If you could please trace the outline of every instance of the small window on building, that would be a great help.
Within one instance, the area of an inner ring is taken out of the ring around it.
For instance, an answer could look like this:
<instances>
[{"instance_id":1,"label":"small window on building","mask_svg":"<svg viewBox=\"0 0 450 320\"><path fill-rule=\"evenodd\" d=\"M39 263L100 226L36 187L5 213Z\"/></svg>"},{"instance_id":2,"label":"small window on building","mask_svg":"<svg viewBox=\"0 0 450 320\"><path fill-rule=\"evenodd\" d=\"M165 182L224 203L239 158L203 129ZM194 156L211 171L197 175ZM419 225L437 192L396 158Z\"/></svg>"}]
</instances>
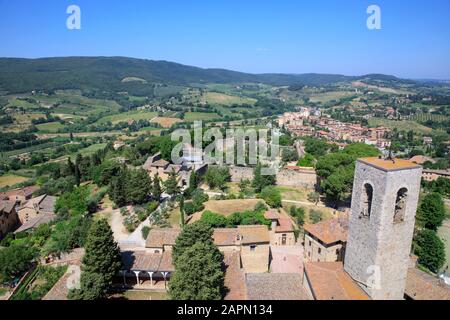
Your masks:
<instances>
[{"instance_id":1,"label":"small window on building","mask_svg":"<svg viewBox=\"0 0 450 320\"><path fill-rule=\"evenodd\" d=\"M361 216L369 218L371 213L372 206L373 192L373 188L371 184L367 183L365 184L364 185L362 199L362 203Z\"/></svg>"},{"instance_id":2,"label":"small window on building","mask_svg":"<svg viewBox=\"0 0 450 320\"><path fill-rule=\"evenodd\" d=\"M336 249L336 255L339 255L340 251L339 249Z\"/></svg>"},{"instance_id":3,"label":"small window on building","mask_svg":"<svg viewBox=\"0 0 450 320\"><path fill-rule=\"evenodd\" d=\"M255 251L256 247L256 245L251 245L250 248L251 251Z\"/></svg>"},{"instance_id":4,"label":"small window on building","mask_svg":"<svg viewBox=\"0 0 450 320\"><path fill-rule=\"evenodd\" d=\"M318 253L321 254L321 248L318 248Z\"/></svg>"},{"instance_id":5,"label":"small window on building","mask_svg":"<svg viewBox=\"0 0 450 320\"><path fill-rule=\"evenodd\" d=\"M407 196L407 189L405 188L401 188L397 193L395 205L394 216L393 220L395 224L396 223L404 221L405 217L406 204Z\"/></svg>"},{"instance_id":6,"label":"small window on building","mask_svg":"<svg viewBox=\"0 0 450 320\"><path fill-rule=\"evenodd\" d=\"M312 244L311 240L310 242L309 240L309 246L313 245Z\"/></svg>"}]
</instances>

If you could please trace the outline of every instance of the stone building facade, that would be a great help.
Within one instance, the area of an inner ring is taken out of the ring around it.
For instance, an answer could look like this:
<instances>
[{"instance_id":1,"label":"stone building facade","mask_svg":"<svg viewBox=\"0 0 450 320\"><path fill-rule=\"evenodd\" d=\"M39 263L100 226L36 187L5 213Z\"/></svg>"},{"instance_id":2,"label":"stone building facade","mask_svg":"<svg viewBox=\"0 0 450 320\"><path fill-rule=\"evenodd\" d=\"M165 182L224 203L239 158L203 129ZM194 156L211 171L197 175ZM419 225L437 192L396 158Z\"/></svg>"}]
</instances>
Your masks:
<instances>
[{"instance_id":1,"label":"stone building facade","mask_svg":"<svg viewBox=\"0 0 450 320\"><path fill-rule=\"evenodd\" d=\"M345 270L363 289L372 299L403 299L407 274L417 206L419 194L422 169L421 167L409 161L398 159L362 158L357 161L354 179L348 239L344 266Z\"/></svg>"}]
</instances>

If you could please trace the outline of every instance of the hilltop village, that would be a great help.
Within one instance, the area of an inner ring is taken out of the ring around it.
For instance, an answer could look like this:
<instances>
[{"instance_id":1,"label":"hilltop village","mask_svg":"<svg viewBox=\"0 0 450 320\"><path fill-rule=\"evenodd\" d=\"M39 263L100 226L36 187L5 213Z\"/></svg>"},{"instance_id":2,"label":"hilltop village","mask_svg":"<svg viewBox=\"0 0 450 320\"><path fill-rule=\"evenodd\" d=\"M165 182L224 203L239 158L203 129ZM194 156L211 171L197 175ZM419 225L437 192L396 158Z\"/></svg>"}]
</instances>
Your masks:
<instances>
[{"instance_id":1,"label":"hilltop village","mask_svg":"<svg viewBox=\"0 0 450 320\"><path fill-rule=\"evenodd\" d=\"M0 75L0 139L0 300L87 300L110 299L149 300L355 300L449 299L450 219L450 142L447 86L420 83L381 75L354 77L311 75L288 75L289 85L257 78L254 82L222 81L230 72L204 70L175 64L119 58L75 58L52 60L8 61L30 72L27 82L11 73ZM60 70L58 62L79 71L78 78L60 74L71 87L61 89L47 70ZM149 76L156 66L180 75L191 74L188 81L176 82L163 78L157 83ZM41 72L35 82L31 65ZM229 132L244 132L243 137L227 136ZM139 62L140 78L133 64Z\"/></svg>"},{"instance_id":2,"label":"hilltop village","mask_svg":"<svg viewBox=\"0 0 450 320\"><path fill-rule=\"evenodd\" d=\"M262 166L211 165L203 161L204 152L183 144L181 163L175 165L167 156L168 141L161 138L145 141L135 146L144 152L153 151L141 166L133 166L124 151L130 146L118 139L89 157L78 156L74 162L49 164L46 169L54 176L73 177L76 183L72 190L56 197L52 189L60 186L48 184L28 186L9 190L0 194L2 253L12 250L22 250L27 261L23 270L11 274L4 297L28 297L23 283L50 269L56 276L39 298L46 300L66 299L83 293L83 276L74 279L74 287L82 286L79 293L68 287L67 282L75 268L90 263L85 250L96 250L89 230L96 228L109 235L110 249L118 258L110 263L115 269L108 270L107 287L103 294L114 296L123 294L164 298L169 294L174 298L185 299L267 300L278 299L296 300L435 299L450 299L449 278L440 271L444 264L427 264L428 256L416 248L435 217L430 217L423 201L432 201L437 193L432 193L419 203L420 186L429 188L448 181L448 170L424 170L421 165L434 159L416 155L410 159L393 158L389 143L391 130L383 127L369 128L344 123L314 113L313 109L302 108L298 111L282 114L274 124L283 137L290 139L280 142L295 152L297 161L286 160L274 177L261 175ZM338 186L322 173L340 157L355 169L344 191L334 192ZM210 269L199 270L202 260L212 258ZM38 256L28 246L38 242L43 246ZM324 161L311 155L311 151L324 150ZM202 278L197 285L189 282L195 272ZM194 286L214 286L206 293ZM282 147L279 158L286 158ZM351 202L346 202L347 193L351 194Z\"/></svg>"}]
</instances>

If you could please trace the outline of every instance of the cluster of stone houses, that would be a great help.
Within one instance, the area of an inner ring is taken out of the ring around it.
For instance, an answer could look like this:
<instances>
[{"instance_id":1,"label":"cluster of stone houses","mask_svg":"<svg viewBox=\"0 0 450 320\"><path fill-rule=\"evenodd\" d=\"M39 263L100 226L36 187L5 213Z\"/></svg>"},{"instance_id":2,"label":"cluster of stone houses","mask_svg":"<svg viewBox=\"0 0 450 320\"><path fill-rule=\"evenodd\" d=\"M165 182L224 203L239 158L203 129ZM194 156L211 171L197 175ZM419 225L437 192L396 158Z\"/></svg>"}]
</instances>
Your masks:
<instances>
[{"instance_id":1,"label":"cluster of stone houses","mask_svg":"<svg viewBox=\"0 0 450 320\"><path fill-rule=\"evenodd\" d=\"M56 197L45 195L34 197L32 196L40 189L36 186L29 186L27 187L19 188L0 193L0 239L12 232L16 233L33 229L44 223L47 223L53 220L56 216L54 213L54 208L56 201Z\"/></svg>"},{"instance_id":2,"label":"cluster of stone houses","mask_svg":"<svg viewBox=\"0 0 450 320\"><path fill-rule=\"evenodd\" d=\"M303 259L295 261L282 254L284 273L274 271L272 264L279 248L297 247L292 222L275 210L266 211L265 218L271 221L271 226L255 225L213 229L213 241L224 255L225 273L226 299L232 300L241 299L345 300L392 299L439 299L450 300L450 287L437 277L419 270L411 253L411 245L422 170L420 166L410 161L397 159L365 158L357 160L350 214L343 214L335 218L312 225L305 225ZM123 281L133 284L150 281L151 286L156 286L158 281L163 280L165 284L174 270L171 260L172 248L180 231L176 229L152 229L147 239L146 248L124 251L122 255L124 260ZM300 268L289 268L290 264L301 264Z\"/></svg>"},{"instance_id":3,"label":"cluster of stone houses","mask_svg":"<svg viewBox=\"0 0 450 320\"><path fill-rule=\"evenodd\" d=\"M142 167L146 170L152 179L157 176L163 181L167 180L169 176L172 172L176 174L180 188L187 188L189 185L189 180L190 176L193 171L200 175L204 174L209 166L203 163L202 152L198 152L189 146L185 146L183 149L183 155L179 164L173 164L163 159L160 153L150 156L146 161Z\"/></svg>"},{"instance_id":4,"label":"cluster of stone houses","mask_svg":"<svg viewBox=\"0 0 450 320\"><path fill-rule=\"evenodd\" d=\"M376 128L370 128L356 124L346 123L333 119L328 115L311 115L308 108L304 108L298 112L288 112L279 117L278 122L279 126L287 129L297 136L311 136L319 138L323 138L334 142L341 141L362 142L373 145L381 149L389 148L390 144L390 140L386 139L386 134L390 132L390 129L380 126Z\"/></svg>"}]
</instances>

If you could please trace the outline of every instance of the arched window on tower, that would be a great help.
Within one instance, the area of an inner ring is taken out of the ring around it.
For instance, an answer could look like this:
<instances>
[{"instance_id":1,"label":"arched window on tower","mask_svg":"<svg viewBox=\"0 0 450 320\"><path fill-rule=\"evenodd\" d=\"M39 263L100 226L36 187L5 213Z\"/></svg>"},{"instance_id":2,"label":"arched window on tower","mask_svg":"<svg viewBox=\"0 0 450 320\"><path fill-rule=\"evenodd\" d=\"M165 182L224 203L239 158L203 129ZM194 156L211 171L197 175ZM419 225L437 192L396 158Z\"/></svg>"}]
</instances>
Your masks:
<instances>
[{"instance_id":1,"label":"arched window on tower","mask_svg":"<svg viewBox=\"0 0 450 320\"><path fill-rule=\"evenodd\" d=\"M393 220L394 222L395 223L404 221L405 216L407 193L408 190L405 188L401 188L397 193L395 205L394 216Z\"/></svg>"},{"instance_id":2,"label":"arched window on tower","mask_svg":"<svg viewBox=\"0 0 450 320\"><path fill-rule=\"evenodd\" d=\"M363 188L362 205L361 215L368 218L370 217L372 206L373 192L373 188L371 184L367 183L365 183Z\"/></svg>"}]
</instances>

